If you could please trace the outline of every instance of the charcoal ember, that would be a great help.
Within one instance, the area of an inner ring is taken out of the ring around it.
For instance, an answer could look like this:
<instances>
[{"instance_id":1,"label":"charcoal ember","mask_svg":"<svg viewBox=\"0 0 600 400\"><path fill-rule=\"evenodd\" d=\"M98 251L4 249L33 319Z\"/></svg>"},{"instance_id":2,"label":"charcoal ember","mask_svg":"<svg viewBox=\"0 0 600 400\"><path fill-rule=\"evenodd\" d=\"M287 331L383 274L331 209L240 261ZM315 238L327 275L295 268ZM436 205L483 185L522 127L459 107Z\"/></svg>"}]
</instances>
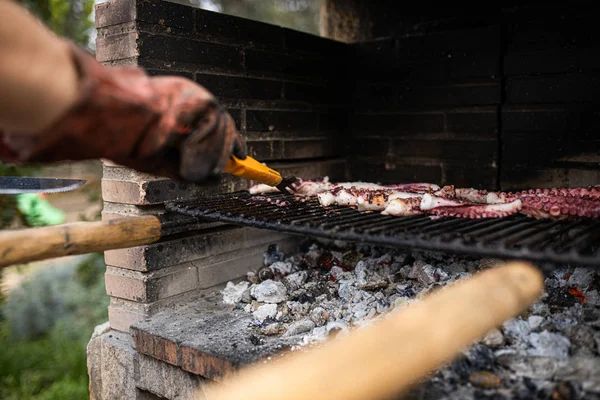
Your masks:
<instances>
[{"instance_id":1,"label":"charcoal ember","mask_svg":"<svg viewBox=\"0 0 600 400\"><path fill-rule=\"evenodd\" d=\"M252 299L251 292L250 288L247 288L242 294L240 301L247 304L252 302Z\"/></svg>"},{"instance_id":2,"label":"charcoal ember","mask_svg":"<svg viewBox=\"0 0 600 400\"><path fill-rule=\"evenodd\" d=\"M301 288L303 284L307 281L308 275L306 271L299 271L289 275L284 278L283 282L289 292L292 292Z\"/></svg>"},{"instance_id":3,"label":"charcoal ember","mask_svg":"<svg viewBox=\"0 0 600 400\"><path fill-rule=\"evenodd\" d=\"M544 318L540 316L536 315L530 315L528 319L527 320L529 327L531 331L534 331L540 327L544 321Z\"/></svg>"},{"instance_id":4,"label":"charcoal ember","mask_svg":"<svg viewBox=\"0 0 600 400\"><path fill-rule=\"evenodd\" d=\"M567 281L570 286L574 286L581 290L587 289L595 279L595 270L590 268L576 267L570 276Z\"/></svg>"},{"instance_id":5,"label":"charcoal ember","mask_svg":"<svg viewBox=\"0 0 600 400\"><path fill-rule=\"evenodd\" d=\"M386 318L392 310L409 306L413 302L420 302L425 295L491 266L494 260L426 252L404 252L361 245L348 245L342 249L329 241L313 241L302 250L268 266L271 272L285 265L281 274L273 274L271 281L284 286L280 294L284 301L275 301L267 296L256 298L257 289L263 284L250 274L239 302L234 305L250 315L249 327L258 344L261 336L284 337L293 341L292 347L299 348L334 339L339 334L370 325L380 318ZM595 271L590 275L586 269L563 268L547 275L544 294L523 315L504 322L502 326L489 332L452 362L431 373L423 385L431 388L435 382L441 391L433 398L448 399L465 398L548 399L562 399L572 394L569 388L576 388L576 398L600 398L595 372L599 370L597 363L600 358L600 308L597 304L597 293L600 288L600 278ZM228 291L239 283L230 283Z\"/></svg>"},{"instance_id":6,"label":"charcoal ember","mask_svg":"<svg viewBox=\"0 0 600 400\"><path fill-rule=\"evenodd\" d=\"M257 275L259 282L276 279L274 271L269 267L266 267L262 268L257 271Z\"/></svg>"},{"instance_id":7,"label":"charcoal ember","mask_svg":"<svg viewBox=\"0 0 600 400\"><path fill-rule=\"evenodd\" d=\"M234 305L238 303L242 300L244 296L244 292L249 288L249 282L242 281L235 285L233 282L228 282L223 290L222 289L223 301L224 303Z\"/></svg>"},{"instance_id":8,"label":"charcoal ember","mask_svg":"<svg viewBox=\"0 0 600 400\"><path fill-rule=\"evenodd\" d=\"M503 260L492 258L484 258L479 261L479 267L482 269L490 268L495 267L501 265L505 263Z\"/></svg>"},{"instance_id":9,"label":"charcoal ember","mask_svg":"<svg viewBox=\"0 0 600 400\"><path fill-rule=\"evenodd\" d=\"M533 304L530 310L531 314L537 315L545 317L549 314L549 308L547 304L542 302L535 302L537 303Z\"/></svg>"},{"instance_id":10,"label":"charcoal ember","mask_svg":"<svg viewBox=\"0 0 600 400\"><path fill-rule=\"evenodd\" d=\"M482 342L485 345L491 348L496 348L502 346L505 342L504 336L503 336L502 332L498 329L493 329L490 331L483 337Z\"/></svg>"},{"instance_id":11,"label":"charcoal ember","mask_svg":"<svg viewBox=\"0 0 600 400\"><path fill-rule=\"evenodd\" d=\"M264 344L264 339L254 334L250 334L247 339L248 339L249 342L255 346L258 346Z\"/></svg>"},{"instance_id":12,"label":"charcoal ember","mask_svg":"<svg viewBox=\"0 0 600 400\"><path fill-rule=\"evenodd\" d=\"M261 283L258 276L257 273L253 271L249 271L248 273L247 271L247 279L250 283L255 284Z\"/></svg>"},{"instance_id":13,"label":"charcoal ember","mask_svg":"<svg viewBox=\"0 0 600 400\"><path fill-rule=\"evenodd\" d=\"M272 244L268 246L267 250L263 255L263 260L264 266L269 266L276 262L283 261L284 259L284 253L282 253L279 249L278 245L274 244Z\"/></svg>"},{"instance_id":14,"label":"charcoal ember","mask_svg":"<svg viewBox=\"0 0 600 400\"><path fill-rule=\"evenodd\" d=\"M480 371L491 371L495 362L495 357L493 351L486 346L478 344L476 344L467 349L452 362L451 368L455 374L464 380L468 380L469 376L474 373Z\"/></svg>"},{"instance_id":15,"label":"charcoal ember","mask_svg":"<svg viewBox=\"0 0 600 400\"><path fill-rule=\"evenodd\" d=\"M562 335L554 333L545 330L540 333L531 333L529 336L529 343L530 347L527 351L528 355L542 357L550 357L562 360L566 360L569 355L569 350L571 346L571 343L569 339Z\"/></svg>"},{"instance_id":16,"label":"charcoal ember","mask_svg":"<svg viewBox=\"0 0 600 400\"><path fill-rule=\"evenodd\" d=\"M590 290L585 293L585 304L594 306L599 307L600 307L600 293L598 290L594 289Z\"/></svg>"},{"instance_id":17,"label":"charcoal ember","mask_svg":"<svg viewBox=\"0 0 600 400\"><path fill-rule=\"evenodd\" d=\"M286 331L282 336L293 336L309 332L315 328L315 324L312 320L308 319L303 319L292 323L287 326Z\"/></svg>"},{"instance_id":18,"label":"charcoal ember","mask_svg":"<svg viewBox=\"0 0 600 400\"><path fill-rule=\"evenodd\" d=\"M413 268L409 274L409 278L415 279L425 286L428 286L434 283L440 282L448 279L448 274L440 269L436 268L429 264L427 264L422 261L415 261Z\"/></svg>"},{"instance_id":19,"label":"charcoal ember","mask_svg":"<svg viewBox=\"0 0 600 400\"><path fill-rule=\"evenodd\" d=\"M314 323L317 326L321 326L325 325L328 321L329 317L329 313L322 307L315 307L310 313L310 318Z\"/></svg>"},{"instance_id":20,"label":"charcoal ember","mask_svg":"<svg viewBox=\"0 0 600 400\"><path fill-rule=\"evenodd\" d=\"M317 262L317 267L323 269L327 270L331 270L334 267L339 267L340 265L339 261L333 256L331 252L324 252L318 257Z\"/></svg>"},{"instance_id":21,"label":"charcoal ember","mask_svg":"<svg viewBox=\"0 0 600 400\"><path fill-rule=\"evenodd\" d=\"M265 304L260 306L259 306L252 314L255 319L262 323L265 320L269 318L271 319L275 318L275 317L277 313L277 305L275 304Z\"/></svg>"},{"instance_id":22,"label":"charcoal ember","mask_svg":"<svg viewBox=\"0 0 600 400\"><path fill-rule=\"evenodd\" d=\"M577 324L580 318L580 314L581 308L577 306L561 312L553 314L551 318L546 318L542 324L541 328L551 331L562 332L567 332L573 326Z\"/></svg>"},{"instance_id":23,"label":"charcoal ember","mask_svg":"<svg viewBox=\"0 0 600 400\"><path fill-rule=\"evenodd\" d=\"M279 335L284 333L286 332L286 328L284 324L276 322L277 323L272 323L260 329L260 333L267 336Z\"/></svg>"},{"instance_id":24,"label":"charcoal ember","mask_svg":"<svg viewBox=\"0 0 600 400\"><path fill-rule=\"evenodd\" d=\"M502 354L496 358L497 363L509 369L510 371L518 376L532 378L530 379L550 380L554 377L555 373L563 367L565 363L557 358L532 356L517 354Z\"/></svg>"},{"instance_id":25,"label":"charcoal ember","mask_svg":"<svg viewBox=\"0 0 600 400\"><path fill-rule=\"evenodd\" d=\"M579 354L584 355L593 355L597 347L595 339L595 331L592 327L585 325L580 324L573 326L570 330L570 334L569 339L575 349L578 350L580 349L585 351L579 352Z\"/></svg>"},{"instance_id":26,"label":"charcoal ember","mask_svg":"<svg viewBox=\"0 0 600 400\"><path fill-rule=\"evenodd\" d=\"M563 308L570 307L579 302L578 298L572 294L565 288L561 290L552 290L548 297L547 303L550 307L554 307L554 309L559 308Z\"/></svg>"},{"instance_id":27,"label":"charcoal ember","mask_svg":"<svg viewBox=\"0 0 600 400\"><path fill-rule=\"evenodd\" d=\"M388 283L385 281L375 281L373 282L369 282L363 285L360 285L358 288L361 290L369 291L373 291L386 288L388 287Z\"/></svg>"},{"instance_id":28,"label":"charcoal ember","mask_svg":"<svg viewBox=\"0 0 600 400\"><path fill-rule=\"evenodd\" d=\"M578 382L584 391L596 394L600 394L600 357L571 357L555 374L555 380L560 381L567 381Z\"/></svg>"},{"instance_id":29,"label":"charcoal ember","mask_svg":"<svg viewBox=\"0 0 600 400\"><path fill-rule=\"evenodd\" d=\"M307 269L315 269L319 267L319 258L321 257L321 253L316 246L311 246L310 250L303 255L302 262L302 266Z\"/></svg>"},{"instance_id":30,"label":"charcoal ember","mask_svg":"<svg viewBox=\"0 0 600 400\"><path fill-rule=\"evenodd\" d=\"M310 307L310 303L303 303L296 301L288 301L286 304L289 310L290 314L296 317L301 317L306 315L309 311Z\"/></svg>"},{"instance_id":31,"label":"charcoal ember","mask_svg":"<svg viewBox=\"0 0 600 400\"><path fill-rule=\"evenodd\" d=\"M593 307L584 307L582 311L582 318L584 322L594 322L600 320L600 309Z\"/></svg>"},{"instance_id":32,"label":"charcoal ember","mask_svg":"<svg viewBox=\"0 0 600 400\"><path fill-rule=\"evenodd\" d=\"M288 262L281 261L277 261L268 266L264 267L260 269L257 273L260 281L268 280L269 279L276 280L280 280L288 275L292 272L292 264Z\"/></svg>"},{"instance_id":33,"label":"charcoal ember","mask_svg":"<svg viewBox=\"0 0 600 400\"><path fill-rule=\"evenodd\" d=\"M333 267L329 272L330 276L329 280L333 282L344 281L350 281L354 280L354 276L352 272L348 272L343 269L339 267Z\"/></svg>"},{"instance_id":34,"label":"charcoal ember","mask_svg":"<svg viewBox=\"0 0 600 400\"><path fill-rule=\"evenodd\" d=\"M271 280L266 280L257 285L254 285L251 289L251 293L252 297L261 302L270 303L279 303L287 300L287 290L283 284L283 283Z\"/></svg>"},{"instance_id":35,"label":"charcoal ember","mask_svg":"<svg viewBox=\"0 0 600 400\"><path fill-rule=\"evenodd\" d=\"M552 392L551 397L554 400L574 400L578 398L578 390L574 384L570 382L559 382L556 386Z\"/></svg>"},{"instance_id":36,"label":"charcoal ember","mask_svg":"<svg viewBox=\"0 0 600 400\"><path fill-rule=\"evenodd\" d=\"M516 346L522 347L526 347L528 341L528 337L531 331L530 327L528 322L520 318L514 318L505 322L502 326L503 333L510 343Z\"/></svg>"}]
</instances>

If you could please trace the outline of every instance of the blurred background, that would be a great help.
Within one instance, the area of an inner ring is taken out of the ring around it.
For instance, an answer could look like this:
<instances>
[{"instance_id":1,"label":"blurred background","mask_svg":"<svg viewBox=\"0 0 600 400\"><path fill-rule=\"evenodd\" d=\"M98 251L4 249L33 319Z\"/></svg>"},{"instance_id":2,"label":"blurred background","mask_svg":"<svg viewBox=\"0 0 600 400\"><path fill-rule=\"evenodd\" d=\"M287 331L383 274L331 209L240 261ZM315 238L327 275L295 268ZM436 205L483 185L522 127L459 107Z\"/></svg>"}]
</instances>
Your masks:
<instances>
[{"instance_id":1,"label":"blurred background","mask_svg":"<svg viewBox=\"0 0 600 400\"><path fill-rule=\"evenodd\" d=\"M104 263L102 253L70 257L15 266L0 270L0 399L7 400L50 399L89 399L85 349L95 327L107 321L108 298L104 286ZM18 166L0 163L0 176L29 176L75 178L88 180L84 186L71 192L43 195L0 196L0 227L4 230L100 219L102 207L100 188L102 169L99 159L84 162L55 164L43 166ZM176 3L278 25L318 35L321 0L170 0ZM58 35L70 38L95 53L94 5L107 0L19 0L21 4Z\"/></svg>"}]
</instances>

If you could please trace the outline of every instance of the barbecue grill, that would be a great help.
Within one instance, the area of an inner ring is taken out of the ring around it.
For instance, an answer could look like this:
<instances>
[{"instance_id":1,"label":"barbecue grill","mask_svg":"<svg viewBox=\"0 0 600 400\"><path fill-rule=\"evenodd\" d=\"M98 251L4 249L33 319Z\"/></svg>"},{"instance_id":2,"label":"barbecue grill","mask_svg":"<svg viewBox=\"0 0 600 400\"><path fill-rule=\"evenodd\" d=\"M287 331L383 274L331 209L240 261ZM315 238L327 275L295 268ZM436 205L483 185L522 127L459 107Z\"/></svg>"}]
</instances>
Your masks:
<instances>
[{"instance_id":1,"label":"barbecue grill","mask_svg":"<svg viewBox=\"0 0 600 400\"><path fill-rule=\"evenodd\" d=\"M398 1L323 0L321 37L255 21L157 0L110 0L97 6L97 59L107 65L140 65L153 75L181 75L195 80L215 95L232 116L248 144L248 154L284 175L317 181L327 176L333 182L377 182L384 184L423 182L500 192L548 188L581 187L600 184L598 50L597 16L582 7L495 4L473 17L472 8L451 7L433 16L410 16ZM529 260L548 269L548 306L562 308L598 301L600 220L537 220L521 215L495 219L431 218L425 215L396 217L339 206L323 207L314 198L304 202L287 194L262 194L268 201L255 200L246 190L255 183L225 175L218 186L190 185L136 172L104 160L102 187L104 225L121 226L120 235L103 235L116 245L105 253L110 331L89 342L89 365L102 365L90 371L90 387L96 399L144 397L181 398L186 388L198 385L198 376L216 381L240 365L241 356L270 357L257 349L274 348L282 344L278 337L246 340L251 314L223 303L218 291L230 281L240 281L265 267L265 250L271 249L303 259L306 246L298 246L304 238L314 238L377 246L375 253L398 255L392 280L410 275L431 283L446 273L461 277L495 261L480 258ZM586 292L576 282L590 284ZM140 228L125 230L134 221Z\"/></svg>"},{"instance_id":2,"label":"barbecue grill","mask_svg":"<svg viewBox=\"0 0 600 400\"><path fill-rule=\"evenodd\" d=\"M476 256L523 259L543 263L549 267L565 266L564 264L600 267L599 245L600 241L600 220L565 221L533 218L519 215L496 219L470 219L447 217L432 219L424 214L404 217L385 216L377 212L360 212L349 207L337 206L322 207L315 198L299 200L292 195L280 193L270 193L261 195L273 201L252 200L254 196L247 191L238 192L202 198L192 201L167 203L166 208L171 211L205 219L307 236L367 243L372 245L451 252Z\"/></svg>"}]
</instances>

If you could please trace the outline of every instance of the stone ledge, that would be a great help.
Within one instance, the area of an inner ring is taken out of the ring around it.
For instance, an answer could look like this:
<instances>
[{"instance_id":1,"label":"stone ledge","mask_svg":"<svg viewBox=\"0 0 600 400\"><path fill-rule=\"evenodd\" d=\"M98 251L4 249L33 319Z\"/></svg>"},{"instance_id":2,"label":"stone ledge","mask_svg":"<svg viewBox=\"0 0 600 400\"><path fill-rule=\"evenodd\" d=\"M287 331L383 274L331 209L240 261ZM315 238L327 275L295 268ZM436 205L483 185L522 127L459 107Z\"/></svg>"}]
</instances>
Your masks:
<instances>
[{"instance_id":1,"label":"stone ledge","mask_svg":"<svg viewBox=\"0 0 600 400\"><path fill-rule=\"evenodd\" d=\"M163 360L184 370L217 381L222 381L241 367L281 354L298 341L297 335L284 338L278 336L256 338L248 328L253 316L221 302L221 295L217 290L210 293L201 295L196 299L175 309L156 314L152 317L134 324L131 329L134 346L139 353L158 359ZM165 356L165 349L169 349L169 354Z\"/></svg>"},{"instance_id":2,"label":"stone ledge","mask_svg":"<svg viewBox=\"0 0 600 400\"><path fill-rule=\"evenodd\" d=\"M189 398L194 394L202 394L203 387L207 384L205 379L174 366L139 353L132 347L132 339L129 334L110 330L99 335L93 336L87 346L87 359L89 380L90 400L109 400L126 399L139 400L149 398L142 396L143 392L151 393L155 396L171 400Z\"/></svg>"}]
</instances>

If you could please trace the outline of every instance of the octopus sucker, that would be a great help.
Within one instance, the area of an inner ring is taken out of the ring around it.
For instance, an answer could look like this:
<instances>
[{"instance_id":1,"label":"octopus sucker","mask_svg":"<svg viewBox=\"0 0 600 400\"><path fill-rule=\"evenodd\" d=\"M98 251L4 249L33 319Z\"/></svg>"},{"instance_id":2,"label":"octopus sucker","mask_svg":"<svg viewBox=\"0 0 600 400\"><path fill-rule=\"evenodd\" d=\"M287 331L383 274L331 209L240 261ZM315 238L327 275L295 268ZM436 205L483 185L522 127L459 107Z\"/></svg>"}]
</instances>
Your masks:
<instances>
[{"instance_id":1,"label":"octopus sucker","mask_svg":"<svg viewBox=\"0 0 600 400\"><path fill-rule=\"evenodd\" d=\"M565 219L571 217L577 217L600 218L600 199L589 197L578 197L572 194L568 195L541 195L524 196L520 198L523 204L522 212L526 215L536 218L544 218Z\"/></svg>"}]
</instances>

